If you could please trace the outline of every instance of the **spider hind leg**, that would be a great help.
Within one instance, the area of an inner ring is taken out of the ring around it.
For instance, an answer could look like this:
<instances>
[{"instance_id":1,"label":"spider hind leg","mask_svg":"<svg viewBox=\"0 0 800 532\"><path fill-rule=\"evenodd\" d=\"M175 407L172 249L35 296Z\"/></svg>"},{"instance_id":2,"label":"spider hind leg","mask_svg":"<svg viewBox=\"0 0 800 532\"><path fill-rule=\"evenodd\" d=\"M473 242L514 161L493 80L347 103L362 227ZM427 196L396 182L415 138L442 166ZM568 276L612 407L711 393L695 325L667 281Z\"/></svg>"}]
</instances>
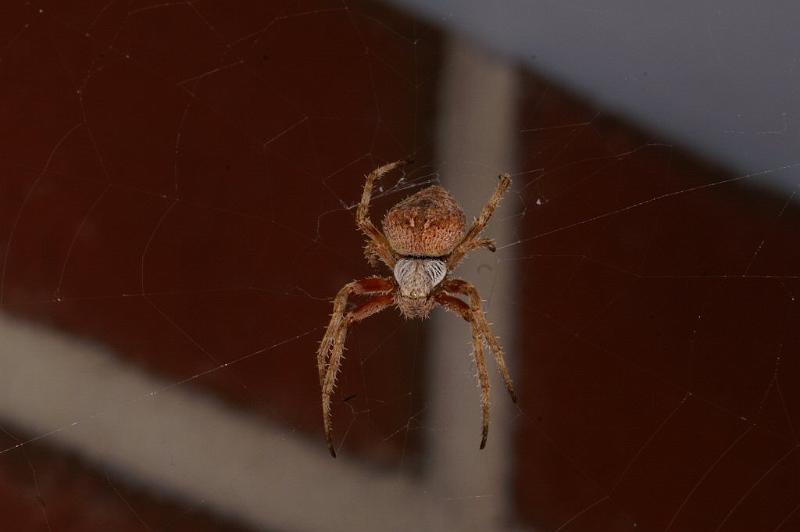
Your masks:
<instances>
[{"instance_id":1,"label":"spider hind leg","mask_svg":"<svg viewBox=\"0 0 800 532\"><path fill-rule=\"evenodd\" d=\"M485 247L491 251L495 251L494 243L489 239L478 239L478 237L490 220L500 202L507 191L511 184L511 177L507 174L501 174L496 188L493 194L482 210L480 214L459 245L453 251L448 259L448 269L453 270L464 258L471 251L481 247Z\"/></svg>"},{"instance_id":2,"label":"spider hind leg","mask_svg":"<svg viewBox=\"0 0 800 532\"><path fill-rule=\"evenodd\" d=\"M409 164L411 160L399 160L379 167L372 171L366 178L356 215L356 225L369 240L365 252L367 260L372 264L376 257L385 263L389 268L393 268L396 261L395 255L384 234L374 225L369 216L369 209L374 183L383 175L395 169Z\"/></svg>"}]
</instances>

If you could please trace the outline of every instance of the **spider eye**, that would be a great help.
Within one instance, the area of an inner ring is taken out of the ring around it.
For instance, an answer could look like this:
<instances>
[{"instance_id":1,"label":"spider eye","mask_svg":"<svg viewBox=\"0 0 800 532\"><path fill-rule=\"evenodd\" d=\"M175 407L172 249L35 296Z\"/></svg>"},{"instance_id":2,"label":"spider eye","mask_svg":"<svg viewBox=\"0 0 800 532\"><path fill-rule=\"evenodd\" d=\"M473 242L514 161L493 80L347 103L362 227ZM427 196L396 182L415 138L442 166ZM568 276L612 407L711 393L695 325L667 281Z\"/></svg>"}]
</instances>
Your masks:
<instances>
[{"instance_id":1,"label":"spider eye","mask_svg":"<svg viewBox=\"0 0 800 532\"><path fill-rule=\"evenodd\" d=\"M432 286L436 286L443 280L446 275L447 271L445 263L439 260L426 260L424 263L424 270L431 281Z\"/></svg>"}]
</instances>

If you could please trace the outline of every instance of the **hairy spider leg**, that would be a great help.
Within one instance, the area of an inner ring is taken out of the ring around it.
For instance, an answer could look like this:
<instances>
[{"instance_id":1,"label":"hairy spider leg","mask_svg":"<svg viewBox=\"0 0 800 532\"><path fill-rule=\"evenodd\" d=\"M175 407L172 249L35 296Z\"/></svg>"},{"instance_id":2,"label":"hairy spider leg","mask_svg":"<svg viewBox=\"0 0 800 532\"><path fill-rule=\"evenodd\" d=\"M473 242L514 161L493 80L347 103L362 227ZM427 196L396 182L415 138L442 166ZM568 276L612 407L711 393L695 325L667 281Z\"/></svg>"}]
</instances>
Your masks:
<instances>
[{"instance_id":1,"label":"hairy spider leg","mask_svg":"<svg viewBox=\"0 0 800 532\"><path fill-rule=\"evenodd\" d=\"M470 304L470 312L475 318L483 335L487 342L492 352L500 373L510 396L513 402L517 404L517 397L510 374L505 361L502 347L497 337L493 332L488 322L482 309L482 304L479 292L475 286L468 282L458 278L445 281L442 288L447 292L465 295L469 298Z\"/></svg>"},{"instance_id":2,"label":"hairy spider leg","mask_svg":"<svg viewBox=\"0 0 800 532\"><path fill-rule=\"evenodd\" d=\"M324 381L324 377L329 355L335 340L335 336L343 319L349 296L354 295L363 295L389 293L394 289L394 283L391 277L370 277L348 283L341 288L334 299L331 318L317 352L317 364L321 386Z\"/></svg>"},{"instance_id":3,"label":"hairy spider leg","mask_svg":"<svg viewBox=\"0 0 800 532\"><path fill-rule=\"evenodd\" d=\"M481 328L470 308L465 302L455 297L439 291L435 297L436 301L446 309L458 314L471 325L474 355L481 392L482 424L482 435L480 449L484 449L488 436L490 409L490 385L484 351L484 340Z\"/></svg>"},{"instance_id":4,"label":"hairy spider leg","mask_svg":"<svg viewBox=\"0 0 800 532\"><path fill-rule=\"evenodd\" d=\"M462 259L459 259L459 262L469 253L474 250L482 247L487 249L492 252L496 252L496 247L493 239L489 238L481 238L479 239L475 239L470 242L466 244L462 250ZM452 265L455 267L457 264Z\"/></svg>"},{"instance_id":5,"label":"hairy spider leg","mask_svg":"<svg viewBox=\"0 0 800 532\"><path fill-rule=\"evenodd\" d=\"M372 263L371 257L376 256L386 264L392 270L396 261L395 255L385 236L373 223L369 217L369 207L373 188L375 181L385 174L410 162L406 160L399 160L379 167L372 171L366 178L360 203L357 210L356 221L358 227L370 241L367 246L366 253L368 259Z\"/></svg>"},{"instance_id":6,"label":"hairy spider leg","mask_svg":"<svg viewBox=\"0 0 800 532\"><path fill-rule=\"evenodd\" d=\"M331 399L335 386L335 382L341 363L348 326L362 320L379 312L394 304L394 296L390 294L384 294L375 297L363 303L354 310L349 312L338 322L331 348L331 353L322 384L322 407L325 435L331 456L336 457L336 453L333 445ZM329 329L333 324L333 319Z\"/></svg>"},{"instance_id":7,"label":"hairy spider leg","mask_svg":"<svg viewBox=\"0 0 800 532\"><path fill-rule=\"evenodd\" d=\"M495 251L494 242L490 239L476 239L488 223L501 200L511 184L511 180L509 174L501 174L496 188L493 194L482 210L480 214L461 242L453 251L448 258L448 270L452 271L463 259L467 253L480 247L485 247L491 251Z\"/></svg>"}]
</instances>

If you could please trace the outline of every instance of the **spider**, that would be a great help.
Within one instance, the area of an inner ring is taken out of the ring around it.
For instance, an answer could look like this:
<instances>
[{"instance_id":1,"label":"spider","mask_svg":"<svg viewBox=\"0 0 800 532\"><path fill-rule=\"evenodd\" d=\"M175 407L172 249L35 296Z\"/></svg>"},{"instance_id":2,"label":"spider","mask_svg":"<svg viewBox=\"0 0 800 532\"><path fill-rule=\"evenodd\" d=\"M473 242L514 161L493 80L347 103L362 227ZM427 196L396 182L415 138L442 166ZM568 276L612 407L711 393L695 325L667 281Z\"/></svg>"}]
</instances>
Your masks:
<instances>
[{"instance_id":1,"label":"spider","mask_svg":"<svg viewBox=\"0 0 800 532\"><path fill-rule=\"evenodd\" d=\"M484 342L490 348L512 400L516 403L517 399L500 343L491 329L481 308L481 298L474 285L449 275L469 252L482 247L495 252L494 242L487 238L478 238L511 183L510 175L501 174L495 191L470 229L466 231L465 216L460 206L445 188L434 185L419 191L396 204L387 212L383 220L383 233L375 227L369 216L369 207L374 183L383 175L410 162L404 159L378 167L367 176L356 216L357 227L367 238L365 257L374 268L382 261L393 272L393 276L364 278L344 285L334 298L331 318L317 353L317 363L322 391L322 409L325 435L331 456L337 457L333 445L331 400L340 366L348 327L391 306L397 306L404 317L425 319L437 304L461 317L471 325L474 356L481 390L482 434L480 449L484 449L488 436L490 387L484 352ZM352 295L370 297L351 311L346 311L348 299ZM466 296L468 303L456 296Z\"/></svg>"}]
</instances>

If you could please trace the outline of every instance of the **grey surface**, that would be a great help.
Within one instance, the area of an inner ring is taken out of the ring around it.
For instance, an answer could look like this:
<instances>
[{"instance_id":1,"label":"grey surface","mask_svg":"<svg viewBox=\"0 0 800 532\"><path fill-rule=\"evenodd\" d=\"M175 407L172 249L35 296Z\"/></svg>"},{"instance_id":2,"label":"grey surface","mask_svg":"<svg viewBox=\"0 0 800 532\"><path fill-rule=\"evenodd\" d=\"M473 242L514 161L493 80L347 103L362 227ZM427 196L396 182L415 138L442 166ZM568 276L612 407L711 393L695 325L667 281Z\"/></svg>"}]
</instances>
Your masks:
<instances>
[{"instance_id":1,"label":"grey surface","mask_svg":"<svg viewBox=\"0 0 800 532\"><path fill-rule=\"evenodd\" d=\"M500 2L469 0L391 0L394 4L408 8L449 30L463 33L508 55L591 100L678 145L689 146L704 156L744 174L787 166L800 160L800 38L798 34L800 6L798 2L695 1L645 2L630 0L609 0L597 2L511 0ZM757 183L785 187L797 183L795 170L767 174Z\"/></svg>"},{"instance_id":2,"label":"grey surface","mask_svg":"<svg viewBox=\"0 0 800 532\"><path fill-rule=\"evenodd\" d=\"M474 531L507 530L512 510L512 415L515 410L497 370L491 351L485 350L491 385L490 429L486 449L479 451L481 428L480 388L477 379L469 325L453 314L437 310L431 315L430 374L428 387L431 395L428 412L432 429L425 446L427 471L436 492L448 494L442 505L454 509L447 523L449 530ZM459 38L448 41L440 108L442 112L437 131L439 137L437 158L443 184L463 206L469 223L476 217L497 186L497 175L502 172L514 172L513 127L516 117L517 72L512 66ZM482 295L487 316L504 346L507 360L513 373L515 352L513 338L515 313L510 298L514 276L514 262L502 262L487 250L478 250L468 256L454 273L474 283ZM514 193L512 187L482 235L504 242L512 239L515 219L508 216ZM486 136L487 129L495 133Z\"/></svg>"}]
</instances>

